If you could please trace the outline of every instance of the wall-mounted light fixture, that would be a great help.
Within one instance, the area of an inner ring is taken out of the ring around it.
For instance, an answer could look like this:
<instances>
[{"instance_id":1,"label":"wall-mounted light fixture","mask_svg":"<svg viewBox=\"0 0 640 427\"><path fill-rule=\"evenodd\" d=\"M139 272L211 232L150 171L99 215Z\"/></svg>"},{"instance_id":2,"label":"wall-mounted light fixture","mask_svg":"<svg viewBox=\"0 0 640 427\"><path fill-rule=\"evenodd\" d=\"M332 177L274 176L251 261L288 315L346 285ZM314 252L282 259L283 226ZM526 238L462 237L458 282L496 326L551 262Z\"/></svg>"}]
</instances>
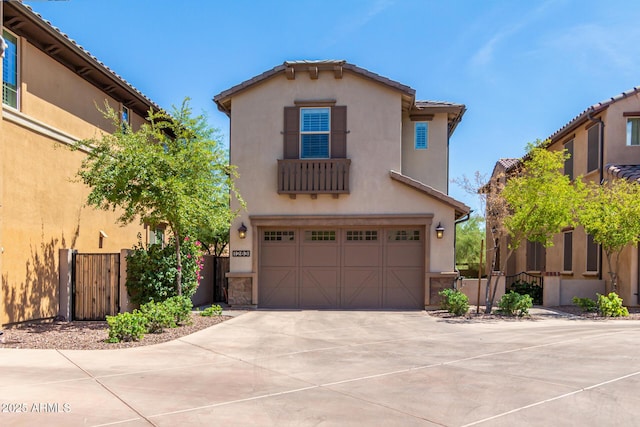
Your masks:
<instances>
[{"instance_id":1,"label":"wall-mounted light fixture","mask_svg":"<svg viewBox=\"0 0 640 427\"><path fill-rule=\"evenodd\" d=\"M239 238L241 239L245 239L246 237L247 227L246 227L243 222L239 228L238 227Z\"/></svg>"},{"instance_id":2,"label":"wall-mounted light fixture","mask_svg":"<svg viewBox=\"0 0 640 427\"><path fill-rule=\"evenodd\" d=\"M435 229L437 239L442 239L444 235L444 228L441 224L440 222L439 222Z\"/></svg>"},{"instance_id":3,"label":"wall-mounted light fixture","mask_svg":"<svg viewBox=\"0 0 640 427\"><path fill-rule=\"evenodd\" d=\"M108 237L108 235L102 230L100 230L99 233L99 248L101 249L103 248L104 240L104 239Z\"/></svg>"}]
</instances>

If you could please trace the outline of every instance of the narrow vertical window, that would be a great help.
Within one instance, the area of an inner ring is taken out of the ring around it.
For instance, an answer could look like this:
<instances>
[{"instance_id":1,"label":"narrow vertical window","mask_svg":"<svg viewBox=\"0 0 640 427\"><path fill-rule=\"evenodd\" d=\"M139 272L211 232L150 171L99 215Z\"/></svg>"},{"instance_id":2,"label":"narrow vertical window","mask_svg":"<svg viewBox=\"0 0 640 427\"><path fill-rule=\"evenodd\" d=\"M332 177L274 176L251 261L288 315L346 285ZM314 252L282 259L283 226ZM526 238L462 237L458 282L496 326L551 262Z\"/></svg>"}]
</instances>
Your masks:
<instances>
[{"instance_id":1,"label":"narrow vertical window","mask_svg":"<svg viewBox=\"0 0 640 427\"><path fill-rule=\"evenodd\" d=\"M588 129L588 144L587 173L598 169L599 164L599 160L600 152L599 154L600 125L595 125Z\"/></svg>"},{"instance_id":2,"label":"narrow vertical window","mask_svg":"<svg viewBox=\"0 0 640 427\"><path fill-rule=\"evenodd\" d=\"M587 234L587 249L586 272L597 272L599 269L599 245L594 241L593 236Z\"/></svg>"},{"instance_id":3,"label":"narrow vertical window","mask_svg":"<svg viewBox=\"0 0 640 427\"><path fill-rule=\"evenodd\" d=\"M428 123L424 122L415 123L415 150L426 150L428 146Z\"/></svg>"},{"instance_id":4,"label":"narrow vertical window","mask_svg":"<svg viewBox=\"0 0 640 427\"><path fill-rule=\"evenodd\" d=\"M329 144L330 126L330 108L300 108L300 115L301 158L330 158Z\"/></svg>"},{"instance_id":5,"label":"narrow vertical window","mask_svg":"<svg viewBox=\"0 0 640 427\"><path fill-rule=\"evenodd\" d=\"M2 102L3 104L14 108L18 108L18 87L19 83L18 74L18 41L17 37L8 32L3 30L2 37L7 45L2 62L3 64L3 71Z\"/></svg>"},{"instance_id":6,"label":"narrow vertical window","mask_svg":"<svg viewBox=\"0 0 640 427\"><path fill-rule=\"evenodd\" d=\"M575 141L571 140L564 144L564 147L569 157L565 159L564 166L564 174L569 177L570 181L574 179L574 174L573 167L574 163L573 158L573 152L574 142Z\"/></svg>"},{"instance_id":7,"label":"narrow vertical window","mask_svg":"<svg viewBox=\"0 0 640 427\"><path fill-rule=\"evenodd\" d=\"M628 146L640 146L640 117L628 117L627 120L627 124L626 141Z\"/></svg>"},{"instance_id":8,"label":"narrow vertical window","mask_svg":"<svg viewBox=\"0 0 640 427\"><path fill-rule=\"evenodd\" d=\"M538 242L527 241L527 248L526 257L527 267L527 271L544 271L545 267L545 263L546 251L544 245Z\"/></svg>"},{"instance_id":9,"label":"narrow vertical window","mask_svg":"<svg viewBox=\"0 0 640 427\"><path fill-rule=\"evenodd\" d=\"M121 108L121 120L122 130L125 131L130 127L130 113L129 108L123 105Z\"/></svg>"},{"instance_id":10,"label":"narrow vertical window","mask_svg":"<svg viewBox=\"0 0 640 427\"><path fill-rule=\"evenodd\" d=\"M564 235L563 261L563 271L569 272L573 270L572 263L573 249L572 251L573 236L573 232L565 232Z\"/></svg>"}]
</instances>

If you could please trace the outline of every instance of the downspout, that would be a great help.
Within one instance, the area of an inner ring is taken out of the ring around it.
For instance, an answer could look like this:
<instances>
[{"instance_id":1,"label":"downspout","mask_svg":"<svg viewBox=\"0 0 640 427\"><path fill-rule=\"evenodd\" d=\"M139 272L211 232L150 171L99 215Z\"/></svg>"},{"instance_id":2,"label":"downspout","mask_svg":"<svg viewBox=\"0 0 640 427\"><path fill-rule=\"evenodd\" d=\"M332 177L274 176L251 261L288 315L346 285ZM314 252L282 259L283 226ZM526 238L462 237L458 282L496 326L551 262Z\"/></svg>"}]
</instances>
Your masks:
<instances>
[{"instance_id":1,"label":"downspout","mask_svg":"<svg viewBox=\"0 0 640 427\"><path fill-rule=\"evenodd\" d=\"M457 225L460 223L468 221L473 210L470 210L470 212L464 216L454 221L454 267L453 271L456 273L456 279L454 279L454 287L455 289L455 284L460 278L460 273L458 269L457 268L456 252L457 230Z\"/></svg>"},{"instance_id":2,"label":"downspout","mask_svg":"<svg viewBox=\"0 0 640 427\"><path fill-rule=\"evenodd\" d=\"M600 117L596 118L593 118L593 108L590 108L587 113L587 118L592 122L597 123L600 125L599 158L599 182L601 186L603 184L604 176L604 127L605 125L603 121ZM602 271L603 263L603 254L602 247L603 246L599 245L599 272L598 277L601 281L603 277Z\"/></svg>"}]
</instances>

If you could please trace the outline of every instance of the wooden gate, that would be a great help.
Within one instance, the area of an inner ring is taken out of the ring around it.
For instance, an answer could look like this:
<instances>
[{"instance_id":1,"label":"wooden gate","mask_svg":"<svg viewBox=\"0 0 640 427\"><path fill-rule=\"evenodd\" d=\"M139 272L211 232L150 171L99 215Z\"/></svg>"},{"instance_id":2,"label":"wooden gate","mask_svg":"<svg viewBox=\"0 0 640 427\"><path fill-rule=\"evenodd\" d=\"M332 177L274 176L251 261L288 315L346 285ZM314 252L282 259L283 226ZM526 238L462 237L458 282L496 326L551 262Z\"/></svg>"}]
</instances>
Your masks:
<instances>
[{"instance_id":1,"label":"wooden gate","mask_svg":"<svg viewBox=\"0 0 640 427\"><path fill-rule=\"evenodd\" d=\"M76 254L74 255L73 286L73 320L104 320L107 315L116 315L119 311L119 296L120 254Z\"/></svg>"}]
</instances>

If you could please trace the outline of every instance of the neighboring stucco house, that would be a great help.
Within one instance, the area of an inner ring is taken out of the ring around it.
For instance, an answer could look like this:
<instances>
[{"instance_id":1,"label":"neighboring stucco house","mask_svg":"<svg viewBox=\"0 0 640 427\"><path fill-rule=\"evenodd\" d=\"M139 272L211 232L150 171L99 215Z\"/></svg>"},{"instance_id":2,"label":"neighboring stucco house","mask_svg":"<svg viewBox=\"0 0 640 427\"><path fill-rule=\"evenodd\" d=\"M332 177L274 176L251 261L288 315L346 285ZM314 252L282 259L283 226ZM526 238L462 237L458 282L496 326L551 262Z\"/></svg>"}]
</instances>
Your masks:
<instances>
[{"instance_id":1,"label":"neighboring stucco house","mask_svg":"<svg viewBox=\"0 0 640 427\"><path fill-rule=\"evenodd\" d=\"M67 149L69 144L80 139L99 137L101 132L110 132L114 128L95 107L104 105L105 100L136 128L142 123L150 107L158 109L156 105L98 60L21 2L0 2L0 11L5 48L2 60L2 117L0 121L0 266L1 275L0 324L52 317L58 314L59 248L73 248L83 252L117 252L136 243L138 233L145 235L145 229L136 223L122 228L116 223L117 213L95 210L84 205L89 189L80 182L72 182L85 154Z\"/></svg>"},{"instance_id":2,"label":"neighboring stucco house","mask_svg":"<svg viewBox=\"0 0 640 427\"><path fill-rule=\"evenodd\" d=\"M454 222L470 213L467 206L447 195L448 187L449 140L465 111L464 105L445 102L417 101L411 88L342 60L286 62L213 97L218 108L230 117L230 163L238 167L237 187L246 204L231 229L231 261L229 279L229 302L233 305L254 305L271 308L400 308L421 309L435 301L438 290L451 285L454 277ZM233 199L233 209L241 208ZM443 233L437 238L436 227Z\"/></svg>"},{"instance_id":3,"label":"neighboring stucco house","mask_svg":"<svg viewBox=\"0 0 640 427\"><path fill-rule=\"evenodd\" d=\"M581 176L586 180L598 182L609 179L627 179L640 183L640 86L589 107L549 137L547 149L552 150L566 149L570 155L564 166L564 172L572 179ZM574 296L594 298L596 293L605 293L605 280L609 280L608 267L600 247L587 235L582 227L566 229L554 238L554 246L546 248L531 242L523 242L508 263L507 276L523 271L538 275L544 275L544 305L570 304ZM629 246L621 253L618 295L622 297L626 305L638 305L640 256L639 248ZM520 159L502 159L495 164L494 175L514 173L520 163ZM507 254L507 242L502 240L499 253Z\"/></svg>"}]
</instances>

